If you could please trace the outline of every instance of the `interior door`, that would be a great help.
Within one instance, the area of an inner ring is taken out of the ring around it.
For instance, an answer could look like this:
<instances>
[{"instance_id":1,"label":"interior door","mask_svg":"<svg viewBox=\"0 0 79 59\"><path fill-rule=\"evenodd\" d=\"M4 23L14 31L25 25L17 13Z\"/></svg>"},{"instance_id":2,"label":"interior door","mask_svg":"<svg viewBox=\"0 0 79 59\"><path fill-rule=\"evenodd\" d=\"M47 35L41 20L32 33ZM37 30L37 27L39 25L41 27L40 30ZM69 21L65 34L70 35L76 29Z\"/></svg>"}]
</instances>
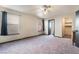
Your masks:
<instances>
[{"instance_id":1,"label":"interior door","mask_svg":"<svg viewBox=\"0 0 79 59\"><path fill-rule=\"evenodd\" d=\"M54 35L55 29L55 24L54 20L49 20L48 23L48 35Z\"/></svg>"},{"instance_id":2,"label":"interior door","mask_svg":"<svg viewBox=\"0 0 79 59\"><path fill-rule=\"evenodd\" d=\"M75 44L78 48L79 46L79 11L77 11L76 14L75 26Z\"/></svg>"},{"instance_id":3,"label":"interior door","mask_svg":"<svg viewBox=\"0 0 79 59\"><path fill-rule=\"evenodd\" d=\"M48 20L48 35L52 34L51 33L51 20Z\"/></svg>"}]
</instances>

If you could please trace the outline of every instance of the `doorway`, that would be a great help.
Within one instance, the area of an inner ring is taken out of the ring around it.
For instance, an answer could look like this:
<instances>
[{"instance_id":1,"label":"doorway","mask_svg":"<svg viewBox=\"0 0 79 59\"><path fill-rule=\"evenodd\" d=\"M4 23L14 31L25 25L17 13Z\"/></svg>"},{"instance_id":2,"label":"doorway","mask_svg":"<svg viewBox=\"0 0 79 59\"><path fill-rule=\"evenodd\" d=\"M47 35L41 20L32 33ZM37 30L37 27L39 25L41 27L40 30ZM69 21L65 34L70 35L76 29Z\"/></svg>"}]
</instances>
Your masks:
<instances>
[{"instance_id":1,"label":"doorway","mask_svg":"<svg viewBox=\"0 0 79 59\"><path fill-rule=\"evenodd\" d=\"M79 47L79 10L77 11L76 12L76 17L74 23L75 27L74 25L73 37L73 45L75 42L75 46Z\"/></svg>"},{"instance_id":2,"label":"doorway","mask_svg":"<svg viewBox=\"0 0 79 59\"><path fill-rule=\"evenodd\" d=\"M63 37L66 38L71 38L72 34L72 19L70 17L66 17L62 20L64 20L63 25Z\"/></svg>"},{"instance_id":3,"label":"doorway","mask_svg":"<svg viewBox=\"0 0 79 59\"><path fill-rule=\"evenodd\" d=\"M53 18L52 20L48 20L48 35L55 35L55 20Z\"/></svg>"}]
</instances>

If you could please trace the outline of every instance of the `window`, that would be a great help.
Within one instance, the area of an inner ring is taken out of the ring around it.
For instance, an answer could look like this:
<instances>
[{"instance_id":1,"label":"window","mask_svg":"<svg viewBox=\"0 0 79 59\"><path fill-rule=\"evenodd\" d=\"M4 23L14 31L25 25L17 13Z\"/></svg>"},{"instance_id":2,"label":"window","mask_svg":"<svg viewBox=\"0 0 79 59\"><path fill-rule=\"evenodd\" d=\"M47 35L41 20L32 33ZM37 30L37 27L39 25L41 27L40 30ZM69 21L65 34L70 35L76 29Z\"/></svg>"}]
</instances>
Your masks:
<instances>
[{"instance_id":1,"label":"window","mask_svg":"<svg viewBox=\"0 0 79 59\"><path fill-rule=\"evenodd\" d=\"M8 34L18 34L19 32L19 24L20 16L18 15L7 13L7 28Z\"/></svg>"}]
</instances>

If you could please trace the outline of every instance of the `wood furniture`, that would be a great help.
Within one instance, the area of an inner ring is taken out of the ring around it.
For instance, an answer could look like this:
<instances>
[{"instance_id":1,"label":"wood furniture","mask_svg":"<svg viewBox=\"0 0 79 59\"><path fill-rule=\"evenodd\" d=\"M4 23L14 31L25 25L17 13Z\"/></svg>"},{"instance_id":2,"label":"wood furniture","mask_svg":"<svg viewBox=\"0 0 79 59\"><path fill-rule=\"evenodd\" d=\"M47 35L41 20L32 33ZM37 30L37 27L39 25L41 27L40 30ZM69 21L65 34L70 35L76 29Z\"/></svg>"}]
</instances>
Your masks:
<instances>
[{"instance_id":1,"label":"wood furniture","mask_svg":"<svg viewBox=\"0 0 79 59\"><path fill-rule=\"evenodd\" d=\"M63 37L67 38L71 38L72 32L72 21L69 17L64 19L64 25L63 23L64 26Z\"/></svg>"}]
</instances>

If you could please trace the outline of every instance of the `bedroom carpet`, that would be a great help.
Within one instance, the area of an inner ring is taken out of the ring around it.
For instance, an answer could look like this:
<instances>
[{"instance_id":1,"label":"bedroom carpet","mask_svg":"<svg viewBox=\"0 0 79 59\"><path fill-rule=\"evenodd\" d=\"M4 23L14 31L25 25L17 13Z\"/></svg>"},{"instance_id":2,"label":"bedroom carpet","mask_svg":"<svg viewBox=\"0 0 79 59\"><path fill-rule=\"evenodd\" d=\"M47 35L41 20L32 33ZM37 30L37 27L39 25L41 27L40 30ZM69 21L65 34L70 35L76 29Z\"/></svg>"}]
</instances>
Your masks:
<instances>
[{"instance_id":1,"label":"bedroom carpet","mask_svg":"<svg viewBox=\"0 0 79 59\"><path fill-rule=\"evenodd\" d=\"M0 44L0 54L78 54L79 52L79 48L72 45L72 40L67 38L60 38L54 37L51 35L41 35L43 36L32 37L34 38L29 38L21 40L11 42L2 44Z\"/></svg>"}]
</instances>

